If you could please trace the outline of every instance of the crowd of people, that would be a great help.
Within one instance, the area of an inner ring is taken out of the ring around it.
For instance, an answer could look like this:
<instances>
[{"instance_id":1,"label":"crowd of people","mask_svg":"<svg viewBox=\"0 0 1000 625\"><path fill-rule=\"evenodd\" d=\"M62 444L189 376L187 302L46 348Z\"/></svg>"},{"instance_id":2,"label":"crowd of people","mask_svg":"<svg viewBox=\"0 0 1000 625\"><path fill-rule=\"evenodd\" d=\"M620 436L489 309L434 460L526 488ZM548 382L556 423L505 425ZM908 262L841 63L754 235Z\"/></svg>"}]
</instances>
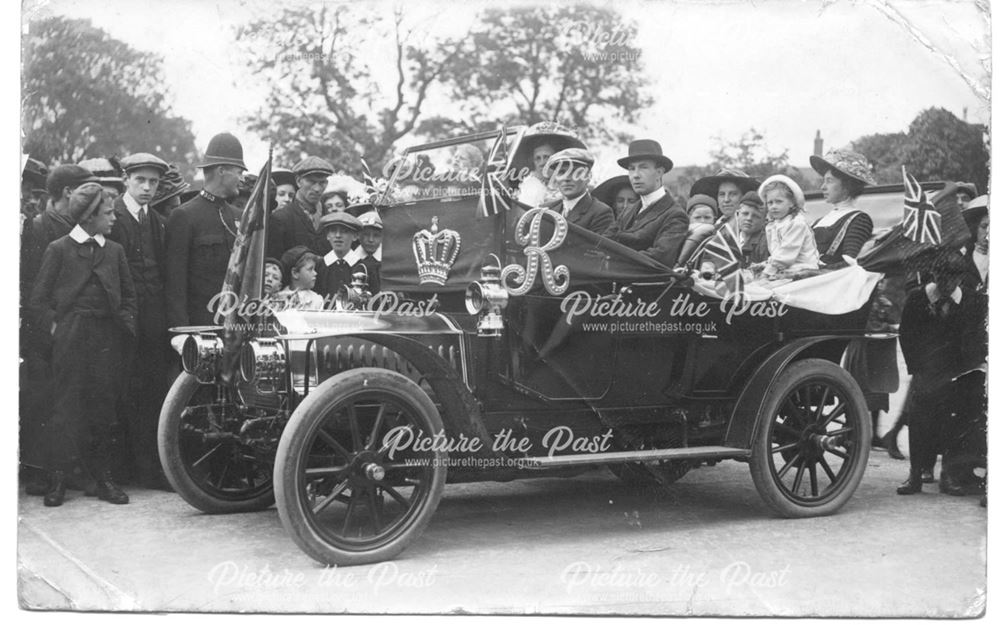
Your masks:
<instances>
[{"instance_id":1,"label":"crowd of people","mask_svg":"<svg viewBox=\"0 0 1000 625\"><path fill-rule=\"evenodd\" d=\"M121 481L168 489L160 467L156 443L157 419L176 366L167 328L216 324L211 304L223 282L250 185L239 139L225 132L212 139L200 164L205 184L194 192L175 166L150 153L135 153L118 161L102 158L48 168L29 158L22 173L21 291L22 295L22 452L25 463L45 469L27 488L51 507L63 504L68 486L83 486L110 503L128 503ZM847 265L873 236L873 221L856 200L875 180L867 158L848 149L810 158L830 210L813 224L806 221L804 192L794 180L778 173L760 181L740 171L725 169L695 182L686 202L669 194L662 181L674 165L654 139L635 139L616 163L628 173L592 185L594 156L571 131L546 123L528 128L513 159L531 164L511 193L523 205L548 207L576 225L627 246L670 268L689 261L707 238L728 231L740 252L739 268L749 279L770 282L795 279ZM940 488L951 495L982 493L986 483L975 471L985 460L985 302L988 280L988 201L967 184L954 189L971 233L972 243L906 279L898 322L905 361L914 378L904 414L910 431L911 474L899 494L919 493L939 453L943 455ZM346 190L328 190L334 166L311 155L288 169L274 169L263 283L265 297L302 310L326 308L360 271L371 293L379 292L383 224L375 205L352 201ZM865 388L874 419L887 408L887 390L870 380ZM854 358L869 371L877 368L869 353ZM881 443L895 451L895 425ZM705 260L697 270L709 275L716 269ZM483 168L482 154L470 167Z\"/></svg>"}]
</instances>

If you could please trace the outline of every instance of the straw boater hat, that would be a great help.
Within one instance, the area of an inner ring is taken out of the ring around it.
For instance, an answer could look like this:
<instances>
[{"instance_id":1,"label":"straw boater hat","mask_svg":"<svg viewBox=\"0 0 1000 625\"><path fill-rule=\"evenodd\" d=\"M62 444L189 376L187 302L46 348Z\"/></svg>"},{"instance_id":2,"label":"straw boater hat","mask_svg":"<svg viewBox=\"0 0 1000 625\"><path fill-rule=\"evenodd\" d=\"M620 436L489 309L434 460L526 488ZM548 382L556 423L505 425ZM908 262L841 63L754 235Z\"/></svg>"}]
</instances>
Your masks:
<instances>
[{"instance_id":1,"label":"straw boater hat","mask_svg":"<svg viewBox=\"0 0 1000 625\"><path fill-rule=\"evenodd\" d=\"M549 144L555 152L570 148L576 148L585 149L585 145L573 131L555 122L544 121L532 125L525 131L514 155L511 160L512 166L516 171L523 168L533 170L533 153L536 147L543 144Z\"/></svg>"},{"instance_id":2,"label":"straw boater hat","mask_svg":"<svg viewBox=\"0 0 1000 625\"><path fill-rule=\"evenodd\" d=\"M221 165L239 166L243 169L247 169L243 159L243 148L239 140L233 135L229 133L221 133L216 135L210 140L205 157L202 162L195 167L204 169Z\"/></svg>"},{"instance_id":3,"label":"straw boater hat","mask_svg":"<svg viewBox=\"0 0 1000 625\"><path fill-rule=\"evenodd\" d=\"M618 159L617 163L624 168L628 168L629 164L637 160L651 160L665 169L664 173L668 172L672 169L673 165L672 161L663 154L662 147L657 141L649 139L640 139L631 142L628 149L628 153L625 157Z\"/></svg>"},{"instance_id":4,"label":"straw boater hat","mask_svg":"<svg viewBox=\"0 0 1000 625\"><path fill-rule=\"evenodd\" d=\"M102 158L98 157L81 161L78 165L90 171L97 179L100 184L105 185L114 186L123 192L125 186L122 177L123 172L121 166L114 159Z\"/></svg>"},{"instance_id":5,"label":"straw boater hat","mask_svg":"<svg viewBox=\"0 0 1000 625\"><path fill-rule=\"evenodd\" d=\"M875 185L876 183L873 173L873 167L866 157L856 152L845 149L836 149L828 152L824 157L810 156L810 164L814 170L822 176L828 171L833 170L843 175L858 181L866 185Z\"/></svg>"},{"instance_id":6,"label":"straw boater hat","mask_svg":"<svg viewBox=\"0 0 1000 625\"><path fill-rule=\"evenodd\" d=\"M692 196L700 194L707 195L713 198L717 198L720 185L725 182L731 182L737 185L742 194L757 189L759 185L758 181L741 170L729 168L722 168L716 174L699 179L692 186L690 192Z\"/></svg>"},{"instance_id":7,"label":"straw boater hat","mask_svg":"<svg viewBox=\"0 0 1000 625\"><path fill-rule=\"evenodd\" d=\"M979 195L977 188L975 184L970 182L957 182L956 185L957 187L956 192L963 192L967 194L970 199L975 198Z\"/></svg>"}]
</instances>

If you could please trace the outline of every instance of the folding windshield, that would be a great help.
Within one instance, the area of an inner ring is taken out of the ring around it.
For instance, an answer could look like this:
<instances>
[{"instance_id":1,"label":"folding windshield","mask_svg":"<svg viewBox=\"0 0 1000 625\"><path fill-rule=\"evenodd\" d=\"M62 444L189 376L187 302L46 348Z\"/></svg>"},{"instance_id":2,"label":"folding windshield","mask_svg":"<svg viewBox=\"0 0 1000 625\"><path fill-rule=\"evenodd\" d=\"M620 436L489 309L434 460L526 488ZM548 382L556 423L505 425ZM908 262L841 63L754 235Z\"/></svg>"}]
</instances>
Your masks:
<instances>
[{"instance_id":1,"label":"folding windshield","mask_svg":"<svg viewBox=\"0 0 1000 625\"><path fill-rule=\"evenodd\" d=\"M479 195L484 175L488 171L496 174L510 184L508 164L520 137L520 126L510 129L490 131L427 144L408 149L392 164L392 176L385 195L381 200L381 204L397 204L429 199L443 199Z\"/></svg>"}]
</instances>

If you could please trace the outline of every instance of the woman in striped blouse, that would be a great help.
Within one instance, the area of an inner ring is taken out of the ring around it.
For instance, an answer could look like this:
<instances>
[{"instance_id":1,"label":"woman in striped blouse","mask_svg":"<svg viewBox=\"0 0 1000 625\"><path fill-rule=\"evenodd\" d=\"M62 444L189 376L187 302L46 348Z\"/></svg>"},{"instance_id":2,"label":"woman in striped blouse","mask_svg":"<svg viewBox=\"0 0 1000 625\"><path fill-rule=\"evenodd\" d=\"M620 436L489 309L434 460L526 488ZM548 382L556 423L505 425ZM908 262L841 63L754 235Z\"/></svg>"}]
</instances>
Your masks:
<instances>
[{"instance_id":1,"label":"woman in striped blouse","mask_svg":"<svg viewBox=\"0 0 1000 625\"><path fill-rule=\"evenodd\" d=\"M836 268L844 265L844 256L856 258L863 245L872 236L873 224L871 217L856 206L856 198L862 194L866 186L875 184L871 164L862 154L842 149L828 152L823 158L816 156L810 157L810 163L815 171L823 176L822 192L825 200L833 206L832 210L811 225L820 255L820 266L826 268Z\"/></svg>"}]
</instances>

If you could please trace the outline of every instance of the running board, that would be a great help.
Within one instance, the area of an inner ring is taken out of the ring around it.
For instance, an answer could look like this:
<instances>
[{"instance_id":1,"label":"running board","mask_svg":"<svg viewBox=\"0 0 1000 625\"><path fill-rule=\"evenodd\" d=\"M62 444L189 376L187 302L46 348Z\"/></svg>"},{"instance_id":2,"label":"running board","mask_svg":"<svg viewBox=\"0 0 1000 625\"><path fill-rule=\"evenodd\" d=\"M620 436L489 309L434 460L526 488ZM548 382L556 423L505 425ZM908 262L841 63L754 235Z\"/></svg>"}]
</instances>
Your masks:
<instances>
[{"instance_id":1,"label":"running board","mask_svg":"<svg viewBox=\"0 0 1000 625\"><path fill-rule=\"evenodd\" d=\"M521 458L516 460L523 468L547 468L586 465L611 464L626 462L645 462L667 460L692 460L742 458L748 458L751 454L751 450L733 447L713 446L694 447L610 452Z\"/></svg>"}]
</instances>

